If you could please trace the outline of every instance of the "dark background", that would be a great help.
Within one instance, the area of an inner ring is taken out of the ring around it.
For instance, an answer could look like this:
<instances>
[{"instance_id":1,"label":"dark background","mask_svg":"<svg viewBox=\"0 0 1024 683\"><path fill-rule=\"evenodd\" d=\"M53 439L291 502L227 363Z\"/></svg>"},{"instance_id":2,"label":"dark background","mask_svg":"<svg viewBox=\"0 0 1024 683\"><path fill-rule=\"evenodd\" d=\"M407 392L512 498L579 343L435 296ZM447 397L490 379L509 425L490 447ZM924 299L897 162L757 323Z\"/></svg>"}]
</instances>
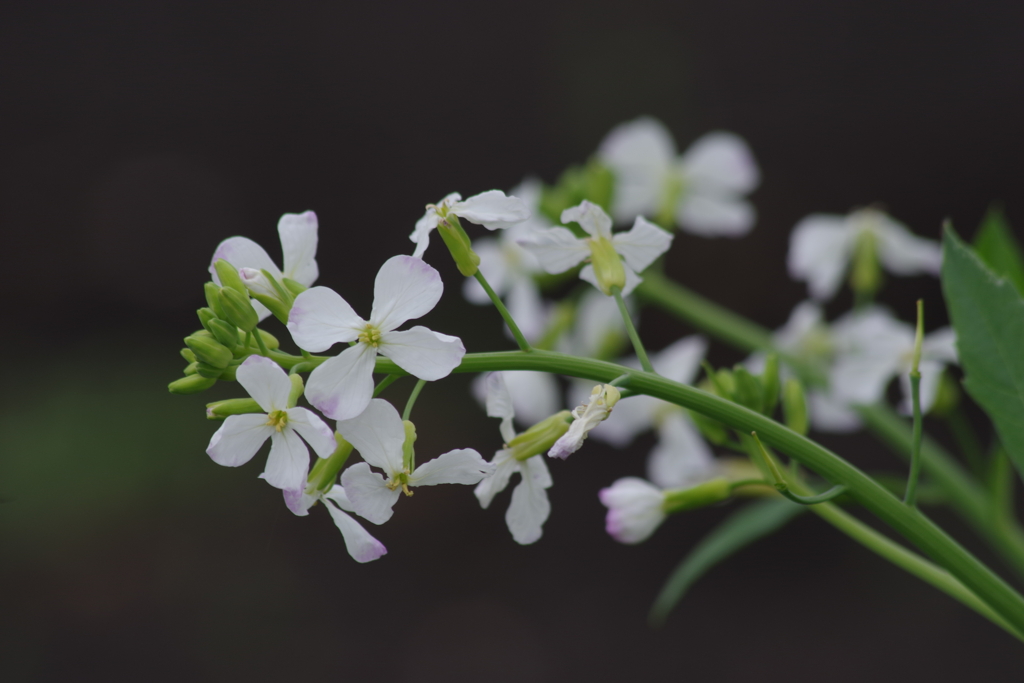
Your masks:
<instances>
[{"instance_id":1,"label":"dark background","mask_svg":"<svg viewBox=\"0 0 1024 683\"><path fill-rule=\"evenodd\" d=\"M320 219L320 279L366 311L374 272L388 256L412 251L407 235L426 204L447 194L511 187L529 172L551 182L565 165L584 161L611 126L641 114L655 114L672 129L681 147L711 128L734 130L748 139L764 172L756 231L737 243L679 235L669 260L669 272L689 286L773 328L805 293L784 274L788 232L801 216L879 201L920 234L937 237L944 216L970 235L991 199L1003 200L1012 222L1023 214L1024 7L1019 3L790 2L479 3L6 2L0 13L0 215L4 374L0 415L0 679L15 681L349 680L358 681L610 681L658 679L800 681L1021 680L1021 646L981 618L863 550L810 516L744 552L700 582L662 631L647 628L645 612L669 570L727 509L704 510L670 520L646 545L623 547L606 537L596 491L620 476L640 473L649 438L623 453L592 444L565 464L554 463L553 513L539 544L518 548L503 525L507 495L482 513L467 486L422 490L375 533L391 552L368 566L352 562L326 514L292 517L277 492L256 479L263 456L238 471L215 466L203 452L216 425L203 419L204 401L233 395L230 387L194 397L169 396L163 387L180 372L179 339L193 329L209 256L222 238L245 233L279 256L274 226L281 213L315 209ZM498 445L496 427L466 395L467 377L456 377L430 389L416 409L422 454L471 445L488 454ZM495 315L461 301L458 274L433 246L450 293L424 323L462 338L472 351L507 348ZM915 278L892 283L889 301L908 320L914 298L925 295L935 325L943 316L936 281ZM874 441L858 438L827 441L861 466L899 466ZM641 328L654 349L691 330L652 312ZM740 356L716 346L713 361L731 364ZM938 520L965 537L955 520L937 511Z\"/></svg>"}]
</instances>

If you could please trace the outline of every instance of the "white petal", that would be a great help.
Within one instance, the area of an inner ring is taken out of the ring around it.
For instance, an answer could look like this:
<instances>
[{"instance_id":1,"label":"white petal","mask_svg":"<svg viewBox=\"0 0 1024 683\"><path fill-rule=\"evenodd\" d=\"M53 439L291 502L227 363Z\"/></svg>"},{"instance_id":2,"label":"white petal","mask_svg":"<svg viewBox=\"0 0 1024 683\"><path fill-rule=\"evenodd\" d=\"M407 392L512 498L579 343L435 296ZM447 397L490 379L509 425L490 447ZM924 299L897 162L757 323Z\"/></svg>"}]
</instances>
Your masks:
<instances>
[{"instance_id":1,"label":"white petal","mask_svg":"<svg viewBox=\"0 0 1024 683\"><path fill-rule=\"evenodd\" d=\"M213 280L218 286L222 284L213 265L222 258L237 269L245 267L267 270L276 276L280 276L280 270L262 247L250 239L243 237L231 237L219 244L215 251L209 269Z\"/></svg>"},{"instance_id":2,"label":"white petal","mask_svg":"<svg viewBox=\"0 0 1024 683\"><path fill-rule=\"evenodd\" d=\"M372 399L359 416L348 420L338 421L337 426L338 433L352 444L366 462L385 471L390 477L401 472L403 468L403 445L405 441L405 430L400 416L395 408L388 402L382 399Z\"/></svg>"},{"instance_id":3,"label":"white petal","mask_svg":"<svg viewBox=\"0 0 1024 683\"><path fill-rule=\"evenodd\" d=\"M310 445L320 458L326 458L333 454L337 447L333 430L318 416L306 409L297 407L287 411L289 427L297 431L300 436Z\"/></svg>"},{"instance_id":4,"label":"white petal","mask_svg":"<svg viewBox=\"0 0 1024 683\"><path fill-rule=\"evenodd\" d=\"M613 211L617 220L623 222L641 214L649 214L656 211L663 195L676 153L675 144L669 131L657 120L647 117L621 124L612 130L602 142L597 153L602 162L612 170L615 176L615 187Z\"/></svg>"},{"instance_id":5,"label":"white petal","mask_svg":"<svg viewBox=\"0 0 1024 683\"><path fill-rule=\"evenodd\" d=\"M262 476L269 484L277 488L288 490L298 489L305 485L309 469L309 450L294 430L286 429L280 432L274 431L271 435L272 444L265 470Z\"/></svg>"},{"instance_id":6,"label":"white petal","mask_svg":"<svg viewBox=\"0 0 1024 683\"><path fill-rule=\"evenodd\" d=\"M740 237L746 235L752 228L756 220L756 213L751 203L731 197L693 192L683 198L676 210L676 220L682 229L688 232L706 237Z\"/></svg>"},{"instance_id":7,"label":"white petal","mask_svg":"<svg viewBox=\"0 0 1024 683\"><path fill-rule=\"evenodd\" d=\"M484 377L486 410L488 416L502 419L500 430L502 437L507 444L515 437L512 421L515 415L511 396L506 386L502 372L492 372Z\"/></svg>"},{"instance_id":8,"label":"white petal","mask_svg":"<svg viewBox=\"0 0 1024 683\"><path fill-rule=\"evenodd\" d=\"M957 340L955 331L950 327L943 327L928 334L923 338L922 351L923 357L951 363L958 363Z\"/></svg>"},{"instance_id":9,"label":"white petal","mask_svg":"<svg viewBox=\"0 0 1024 683\"><path fill-rule=\"evenodd\" d=\"M525 337L531 341L537 340L546 329L548 314L539 290L536 284L530 276L522 276L512 279L508 292L506 304L510 314ZM476 280L467 278L467 282Z\"/></svg>"},{"instance_id":10,"label":"white petal","mask_svg":"<svg viewBox=\"0 0 1024 683\"><path fill-rule=\"evenodd\" d=\"M457 449L443 454L434 459L416 467L409 479L410 486L427 486L441 484L476 484L495 471L495 466L485 461L478 452L472 449Z\"/></svg>"},{"instance_id":11,"label":"white petal","mask_svg":"<svg viewBox=\"0 0 1024 683\"><path fill-rule=\"evenodd\" d=\"M435 381L449 375L453 369L459 365L465 353L465 347L459 338L432 331L422 326L417 326L405 331L390 331L382 335L379 350L381 354L388 357L405 370L416 377L430 381Z\"/></svg>"},{"instance_id":12,"label":"white petal","mask_svg":"<svg viewBox=\"0 0 1024 683\"><path fill-rule=\"evenodd\" d=\"M308 516L308 510L318 501L318 496L306 494L304 486L296 489L284 489L282 491L286 506L291 511L297 516Z\"/></svg>"},{"instance_id":13,"label":"white petal","mask_svg":"<svg viewBox=\"0 0 1024 683\"><path fill-rule=\"evenodd\" d=\"M365 330L366 322L356 314L350 305L336 292L326 287L313 287L297 296L290 311L287 327L295 343L302 349L313 352L323 352L336 343L354 341Z\"/></svg>"},{"instance_id":14,"label":"white petal","mask_svg":"<svg viewBox=\"0 0 1024 683\"><path fill-rule=\"evenodd\" d=\"M942 259L941 248L938 242L916 236L902 224L883 214L878 228L879 244L878 256L885 270L897 275L913 275L923 273L939 275Z\"/></svg>"},{"instance_id":15,"label":"white petal","mask_svg":"<svg viewBox=\"0 0 1024 683\"><path fill-rule=\"evenodd\" d=\"M849 433L860 428L861 422L857 414L841 401L822 392L812 390L807 393L807 400L812 428L818 431L832 433Z\"/></svg>"},{"instance_id":16,"label":"white petal","mask_svg":"<svg viewBox=\"0 0 1024 683\"><path fill-rule=\"evenodd\" d=\"M390 490L384 477L371 471L368 463L362 462L346 468L342 475L341 481L348 499L355 512L372 523L380 525L389 520L393 513L393 507L401 493L401 489Z\"/></svg>"},{"instance_id":17,"label":"white petal","mask_svg":"<svg viewBox=\"0 0 1024 683\"><path fill-rule=\"evenodd\" d=\"M418 220L413 231L410 235L410 240L416 244L413 256L420 259L429 245L429 238L430 232L436 228L438 224L438 217L436 211L433 207L428 207L423 217Z\"/></svg>"},{"instance_id":18,"label":"white petal","mask_svg":"<svg viewBox=\"0 0 1024 683\"><path fill-rule=\"evenodd\" d=\"M590 249L585 240L578 239L569 229L562 227L556 227L544 230L536 230L517 242L536 257L544 271L551 274L563 273L590 256Z\"/></svg>"},{"instance_id":19,"label":"white petal","mask_svg":"<svg viewBox=\"0 0 1024 683\"><path fill-rule=\"evenodd\" d=\"M364 528L350 516L329 502L325 506L343 537L347 550L352 558L358 562L363 563L375 560L387 553L387 549Z\"/></svg>"},{"instance_id":20,"label":"white petal","mask_svg":"<svg viewBox=\"0 0 1024 683\"><path fill-rule=\"evenodd\" d=\"M746 194L756 188L760 181L760 173L752 153L744 140L735 134L724 132L711 132L695 141L680 159L680 165L687 183L702 190L710 189L738 194Z\"/></svg>"},{"instance_id":21,"label":"white petal","mask_svg":"<svg viewBox=\"0 0 1024 683\"><path fill-rule=\"evenodd\" d=\"M336 420L347 420L360 414L371 399L374 387L373 373L377 352L373 347L362 342L343 351L339 355L326 361L312 371L306 384L305 395L312 405L329 417Z\"/></svg>"},{"instance_id":22,"label":"white petal","mask_svg":"<svg viewBox=\"0 0 1024 683\"><path fill-rule=\"evenodd\" d=\"M694 425L684 413L678 412L665 419L659 430L659 442L652 450L647 461L647 477L659 488L683 488L696 485L713 477L718 469L710 448Z\"/></svg>"},{"instance_id":23,"label":"white petal","mask_svg":"<svg viewBox=\"0 0 1024 683\"><path fill-rule=\"evenodd\" d=\"M375 279L373 308L371 313L370 322L386 332L395 329L408 320L419 318L434 308L443 293L443 285L438 271L420 259L408 256L400 255L389 259L382 265Z\"/></svg>"},{"instance_id":24,"label":"white petal","mask_svg":"<svg viewBox=\"0 0 1024 683\"><path fill-rule=\"evenodd\" d=\"M341 509L347 512L356 512L350 501L342 485L336 484L322 495L323 497L333 502Z\"/></svg>"},{"instance_id":25,"label":"white petal","mask_svg":"<svg viewBox=\"0 0 1024 683\"><path fill-rule=\"evenodd\" d=\"M514 196L506 196L501 190L489 190L452 205L451 211L458 216L476 224L480 224L491 230L502 229L529 219L532 215L524 200Z\"/></svg>"},{"instance_id":26,"label":"white petal","mask_svg":"<svg viewBox=\"0 0 1024 683\"><path fill-rule=\"evenodd\" d=\"M664 498L663 492L644 480L634 477L628 477L617 480L609 487L599 491L599 499L608 509L606 520L606 531L619 542L631 544L640 542L649 537L665 518L665 514L662 509Z\"/></svg>"},{"instance_id":27,"label":"white petal","mask_svg":"<svg viewBox=\"0 0 1024 683\"><path fill-rule=\"evenodd\" d=\"M291 388L291 383L285 371L273 361L263 356L252 355L237 368L236 378L239 383L259 405L267 413L277 410L286 410Z\"/></svg>"},{"instance_id":28,"label":"white petal","mask_svg":"<svg viewBox=\"0 0 1024 683\"><path fill-rule=\"evenodd\" d=\"M685 384L692 383L699 371L708 346L707 339L699 335L690 335L675 342L650 358L657 373L668 379Z\"/></svg>"},{"instance_id":29,"label":"white petal","mask_svg":"<svg viewBox=\"0 0 1024 683\"><path fill-rule=\"evenodd\" d=\"M610 348L617 352L619 342L625 340L626 334L620 311L615 300L595 289L586 291L581 298L576 311L576 319L571 339L567 340L560 350L573 355L609 359L607 354ZM635 325L638 321L636 307L632 299L627 299L626 304Z\"/></svg>"},{"instance_id":30,"label":"white petal","mask_svg":"<svg viewBox=\"0 0 1024 683\"><path fill-rule=\"evenodd\" d=\"M536 542L542 536L542 526L550 514L550 504L546 490L553 484L546 465L540 456L535 456L521 463L520 468L522 479L513 491L510 504L505 517L507 525L515 541L524 545Z\"/></svg>"},{"instance_id":31,"label":"white petal","mask_svg":"<svg viewBox=\"0 0 1024 683\"><path fill-rule=\"evenodd\" d=\"M821 214L813 214L801 220L795 227L791 235L788 257L788 270L792 278L807 282L812 297L824 301L834 295L842 280L852 254L855 235L849 230L846 217Z\"/></svg>"},{"instance_id":32,"label":"white petal","mask_svg":"<svg viewBox=\"0 0 1024 683\"><path fill-rule=\"evenodd\" d=\"M507 290L508 269L502 248L497 239L490 237L475 240L472 244L472 249L480 258L479 268L497 294L502 297ZM480 305L492 302L485 290L474 277L464 278L463 285L463 293L466 299L472 303Z\"/></svg>"},{"instance_id":33,"label":"white petal","mask_svg":"<svg viewBox=\"0 0 1024 683\"><path fill-rule=\"evenodd\" d=\"M284 263L283 275L307 287L311 286L318 277L318 267L315 259L318 241L318 224L316 214L312 211L307 211L300 214L284 214L279 221L278 230L282 246Z\"/></svg>"},{"instance_id":34,"label":"white petal","mask_svg":"<svg viewBox=\"0 0 1024 683\"><path fill-rule=\"evenodd\" d=\"M502 491L507 487L510 478L519 468L518 462L513 458L511 449L497 451L491 462L495 467L494 472L482 480L475 489L474 493L478 499L482 508L487 509L496 494Z\"/></svg>"},{"instance_id":35,"label":"white petal","mask_svg":"<svg viewBox=\"0 0 1024 683\"><path fill-rule=\"evenodd\" d=\"M900 366L898 359L867 356L844 357L836 362L830 372L830 388L835 397L842 402L851 405L865 405L872 404L882 399L889 382L898 371Z\"/></svg>"},{"instance_id":36,"label":"white petal","mask_svg":"<svg viewBox=\"0 0 1024 683\"><path fill-rule=\"evenodd\" d=\"M616 234L612 239L615 249L632 269L639 273L646 269L651 263L668 250L674 236L638 215L633 226L629 231Z\"/></svg>"},{"instance_id":37,"label":"white petal","mask_svg":"<svg viewBox=\"0 0 1024 683\"><path fill-rule=\"evenodd\" d=\"M805 301L798 304L793 310L784 326L773 333L772 338L775 347L780 350L790 352L798 352L809 334L813 333L817 329L824 329L823 325L824 317L821 307L816 303L809 301Z\"/></svg>"},{"instance_id":38,"label":"white petal","mask_svg":"<svg viewBox=\"0 0 1024 683\"><path fill-rule=\"evenodd\" d=\"M230 467L237 467L249 461L275 429L267 424L267 416L263 414L230 415L213 436L207 449L207 454L218 464Z\"/></svg>"},{"instance_id":39,"label":"white petal","mask_svg":"<svg viewBox=\"0 0 1024 683\"><path fill-rule=\"evenodd\" d=\"M594 237L603 237L607 239L611 239L612 220L600 206L584 199L579 205L565 209L560 217L562 223L576 222L590 235Z\"/></svg>"},{"instance_id":40,"label":"white petal","mask_svg":"<svg viewBox=\"0 0 1024 683\"><path fill-rule=\"evenodd\" d=\"M623 268L625 273L625 284L622 290L622 295L627 296L633 292L638 285L642 282L642 278L637 274L627 264L623 264ZM591 284L600 292L600 286L596 277L593 266L588 263L580 272L580 279L581 279Z\"/></svg>"}]
</instances>

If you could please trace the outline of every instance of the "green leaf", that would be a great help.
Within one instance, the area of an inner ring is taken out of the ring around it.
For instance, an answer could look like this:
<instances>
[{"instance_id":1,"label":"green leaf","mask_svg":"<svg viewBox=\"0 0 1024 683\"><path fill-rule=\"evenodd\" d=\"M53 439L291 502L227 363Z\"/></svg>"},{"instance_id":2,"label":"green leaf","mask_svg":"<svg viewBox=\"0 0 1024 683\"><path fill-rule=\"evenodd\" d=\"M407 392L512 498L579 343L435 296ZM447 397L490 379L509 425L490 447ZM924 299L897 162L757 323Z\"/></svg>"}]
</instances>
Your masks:
<instances>
[{"instance_id":1,"label":"green leaf","mask_svg":"<svg viewBox=\"0 0 1024 683\"><path fill-rule=\"evenodd\" d=\"M1008 279L1023 296L1024 294L1024 255L1008 224L1000 207L994 205L988 210L974 241L974 247L977 254L996 275Z\"/></svg>"},{"instance_id":2,"label":"green leaf","mask_svg":"<svg viewBox=\"0 0 1024 683\"><path fill-rule=\"evenodd\" d=\"M1005 280L998 278L958 237L950 226L945 230L942 284L951 319L956 332L960 361L965 373L964 388L992 419L1000 438L1019 473L1024 477L1024 301L1018 291Z\"/></svg>"},{"instance_id":3,"label":"green leaf","mask_svg":"<svg viewBox=\"0 0 1024 683\"><path fill-rule=\"evenodd\" d=\"M739 510L720 524L701 540L675 569L657 597L651 609L650 620L653 625L661 625L694 582L723 560L753 542L778 530L798 514L804 511L804 507L782 499L770 499L753 503Z\"/></svg>"}]
</instances>

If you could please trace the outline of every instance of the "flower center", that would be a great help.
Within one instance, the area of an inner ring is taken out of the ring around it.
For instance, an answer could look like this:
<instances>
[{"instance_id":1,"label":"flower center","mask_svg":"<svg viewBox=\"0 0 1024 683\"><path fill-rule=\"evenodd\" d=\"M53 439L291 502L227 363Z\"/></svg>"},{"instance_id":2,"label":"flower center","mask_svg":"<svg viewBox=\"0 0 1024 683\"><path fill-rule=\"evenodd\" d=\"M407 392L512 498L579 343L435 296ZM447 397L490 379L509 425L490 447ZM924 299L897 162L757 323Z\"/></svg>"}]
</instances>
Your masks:
<instances>
[{"instance_id":1,"label":"flower center","mask_svg":"<svg viewBox=\"0 0 1024 683\"><path fill-rule=\"evenodd\" d=\"M273 427L280 433L287 425L288 421L288 416L286 411L279 410L268 413L268 420L266 424Z\"/></svg>"},{"instance_id":2,"label":"flower center","mask_svg":"<svg viewBox=\"0 0 1024 683\"><path fill-rule=\"evenodd\" d=\"M411 473L407 467L400 473L391 478L386 484L387 489L394 491L400 487L406 496L412 496L413 492L408 485L408 477Z\"/></svg>"},{"instance_id":3,"label":"flower center","mask_svg":"<svg viewBox=\"0 0 1024 683\"><path fill-rule=\"evenodd\" d=\"M365 329L359 336L357 340L376 348L379 346L381 340L382 332L375 326L368 323Z\"/></svg>"}]
</instances>

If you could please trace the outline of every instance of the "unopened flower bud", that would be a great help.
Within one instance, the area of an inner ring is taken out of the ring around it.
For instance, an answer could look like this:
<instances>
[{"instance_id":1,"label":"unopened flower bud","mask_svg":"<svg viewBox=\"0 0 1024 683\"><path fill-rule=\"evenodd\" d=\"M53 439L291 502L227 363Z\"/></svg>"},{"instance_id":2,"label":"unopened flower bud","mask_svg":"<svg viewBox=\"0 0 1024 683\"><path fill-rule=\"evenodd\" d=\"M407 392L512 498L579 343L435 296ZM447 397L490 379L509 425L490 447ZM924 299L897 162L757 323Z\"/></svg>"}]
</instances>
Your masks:
<instances>
[{"instance_id":1,"label":"unopened flower bud","mask_svg":"<svg viewBox=\"0 0 1024 683\"><path fill-rule=\"evenodd\" d=\"M211 321L217 318L215 313L211 308L205 307L197 310L197 315L204 329L213 333L209 326Z\"/></svg>"},{"instance_id":2,"label":"unopened flower bud","mask_svg":"<svg viewBox=\"0 0 1024 683\"><path fill-rule=\"evenodd\" d=\"M802 435L806 435L809 427L808 414L805 396L801 382L795 378L791 378L786 381L783 390L782 397L783 411L785 422L790 429Z\"/></svg>"},{"instance_id":3,"label":"unopened flower bud","mask_svg":"<svg viewBox=\"0 0 1024 683\"><path fill-rule=\"evenodd\" d=\"M198 371L198 362L194 361L185 367L184 373L186 376L196 374Z\"/></svg>"},{"instance_id":4,"label":"unopened flower bud","mask_svg":"<svg viewBox=\"0 0 1024 683\"><path fill-rule=\"evenodd\" d=\"M220 304L219 295L221 287L211 281L204 284L204 294L209 308L213 310L217 317L223 318L223 311Z\"/></svg>"},{"instance_id":5,"label":"unopened flower bud","mask_svg":"<svg viewBox=\"0 0 1024 683\"><path fill-rule=\"evenodd\" d=\"M437 229L450 252L461 274L466 277L471 277L476 274L480 261L479 257L473 250L469 239L457 216L449 214L439 220Z\"/></svg>"},{"instance_id":6,"label":"unopened flower bud","mask_svg":"<svg viewBox=\"0 0 1024 683\"><path fill-rule=\"evenodd\" d=\"M207 404L207 419L216 420L222 420L229 416L244 414L265 412L254 399L248 398L237 398L218 401Z\"/></svg>"},{"instance_id":7,"label":"unopened flower bud","mask_svg":"<svg viewBox=\"0 0 1024 683\"><path fill-rule=\"evenodd\" d=\"M208 323L208 329L221 344L233 351L239 342L237 327L221 319L215 318Z\"/></svg>"},{"instance_id":8,"label":"unopened flower bud","mask_svg":"<svg viewBox=\"0 0 1024 683\"><path fill-rule=\"evenodd\" d=\"M752 375L742 364L734 367L732 374L736 385L733 401L760 413L763 408L763 389L759 380Z\"/></svg>"},{"instance_id":9,"label":"unopened flower bud","mask_svg":"<svg viewBox=\"0 0 1024 683\"><path fill-rule=\"evenodd\" d=\"M595 237L588 240L591 252L591 261L594 271L595 278L601 291L607 295L611 295L613 287L625 288L626 278L625 272L620 255L616 252L613 243L604 237Z\"/></svg>"},{"instance_id":10,"label":"unopened flower bud","mask_svg":"<svg viewBox=\"0 0 1024 683\"><path fill-rule=\"evenodd\" d=\"M288 400L288 409L293 408L298 404L298 399L302 396L304 388L303 378L297 374L290 374L289 379L291 383L291 389Z\"/></svg>"},{"instance_id":11,"label":"unopened flower bud","mask_svg":"<svg viewBox=\"0 0 1024 683\"><path fill-rule=\"evenodd\" d=\"M608 509L606 520L606 531L616 540L622 543L635 544L647 539L666 518L664 492L645 480L634 477L627 477L615 481L611 486L600 491L599 498Z\"/></svg>"},{"instance_id":12,"label":"unopened flower bud","mask_svg":"<svg viewBox=\"0 0 1024 683\"><path fill-rule=\"evenodd\" d=\"M550 450L557 440L567 432L572 418L572 413L567 410L563 410L537 423L514 438L507 445L512 451L514 459L522 461Z\"/></svg>"},{"instance_id":13,"label":"unopened flower bud","mask_svg":"<svg viewBox=\"0 0 1024 683\"><path fill-rule=\"evenodd\" d=\"M232 289L244 295L248 292L236 268L227 261L223 259L218 259L214 266L221 283L222 287Z\"/></svg>"},{"instance_id":14,"label":"unopened flower bud","mask_svg":"<svg viewBox=\"0 0 1024 683\"><path fill-rule=\"evenodd\" d=\"M185 343L194 354L199 362L206 363L215 368L224 369L233 358L231 351L214 339L195 334L185 338Z\"/></svg>"},{"instance_id":15,"label":"unopened flower bud","mask_svg":"<svg viewBox=\"0 0 1024 683\"><path fill-rule=\"evenodd\" d=\"M295 297L268 271L249 268L241 268L238 273L251 296L269 309L278 319L287 324L288 315Z\"/></svg>"},{"instance_id":16,"label":"unopened flower bud","mask_svg":"<svg viewBox=\"0 0 1024 683\"><path fill-rule=\"evenodd\" d=\"M196 362L196 356L189 348L185 347L180 350L180 353L183 359L190 363Z\"/></svg>"},{"instance_id":17,"label":"unopened flower bud","mask_svg":"<svg viewBox=\"0 0 1024 683\"><path fill-rule=\"evenodd\" d=\"M219 296L220 304L226 320L245 332L252 331L260 321L250 302L247 294L240 293L234 289L225 287L221 289Z\"/></svg>"},{"instance_id":18,"label":"unopened flower bud","mask_svg":"<svg viewBox=\"0 0 1024 683\"><path fill-rule=\"evenodd\" d=\"M208 378L219 379L225 368L219 368L202 361L198 361L195 365L197 373L202 376Z\"/></svg>"},{"instance_id":19,"label":"unopened flower bud","mask_svg":"<svg viewBox=\"0 0 1024 683\"><path fill-rule=\"evenodd\" d=\"M766 358L764 370L761 375L762 397L762 412L768 416L772 415L778 402L781 389L779 366L779 356L775 353L769 353Z\"/></svg>"},{"instance_id":20,"label":"unopened flower bud","mask_svg":"<svg viewBox=\"0 0 1024 683\"><path fill-rule=\"evenodd\" d=\"M168 385L168 389L171 393L184 395L198 393L211 387L216 383L216 379L204 377L198 374L194 374L176 380Z\"/></svg>"}]
</instances>

